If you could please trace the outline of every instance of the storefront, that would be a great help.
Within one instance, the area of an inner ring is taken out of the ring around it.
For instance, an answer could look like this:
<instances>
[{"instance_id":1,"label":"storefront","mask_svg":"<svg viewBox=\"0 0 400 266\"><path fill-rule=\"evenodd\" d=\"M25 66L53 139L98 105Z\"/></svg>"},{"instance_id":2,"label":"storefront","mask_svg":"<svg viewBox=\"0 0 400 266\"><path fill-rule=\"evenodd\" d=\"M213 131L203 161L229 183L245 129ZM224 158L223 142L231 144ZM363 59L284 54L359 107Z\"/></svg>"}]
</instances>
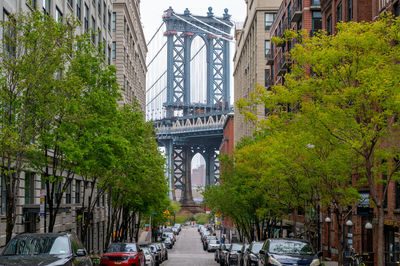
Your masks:
<instances>
[{"instance_id":1,"label":"storefront","mask_svg":"<svg viewBox=\"0 0 400 266\"><path fill-rule=\"evenodd\" d=\"M385 247L385 261L387 266L390 266L399 265L399 224L397 221L391 220L386 220L384 221L385 227L384 225Z\"/></svg>"}]
</instances>

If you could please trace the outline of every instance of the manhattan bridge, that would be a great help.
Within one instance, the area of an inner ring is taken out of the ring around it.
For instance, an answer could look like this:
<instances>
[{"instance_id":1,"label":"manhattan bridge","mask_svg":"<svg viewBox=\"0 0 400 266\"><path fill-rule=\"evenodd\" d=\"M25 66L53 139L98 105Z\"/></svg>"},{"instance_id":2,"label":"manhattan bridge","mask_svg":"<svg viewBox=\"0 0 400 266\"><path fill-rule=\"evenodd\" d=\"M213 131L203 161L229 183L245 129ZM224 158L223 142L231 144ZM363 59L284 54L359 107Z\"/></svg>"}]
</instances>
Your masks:
<instances>
[{"instance_id":1,"label":"manhattan bridge","mask_svg":"<svg viewBox=\"0 0 400 266\"><path fill-rule=\"evenodd\" d=\"M163 22L148 43L149 53L147 63L148 69L146 95L146 108L147 120L154 120L159 146L165 149L169 171L166 173L170 184L171 198L180 200L184 208L196 210L196 205L193 201L191 179L191 162L194 155L201 154L205 161L206 167L206 185L213 185L218 182L219 174L219 148L223 139L223 127L229 113L233 111L230 101L230 43L234 41L231 35L232 23L227 8L221 16L214 15L211 6L205 16L192 15L187 8L183 14L178 14L170 7L162 16Z\"/></svg>"}]
</instances>

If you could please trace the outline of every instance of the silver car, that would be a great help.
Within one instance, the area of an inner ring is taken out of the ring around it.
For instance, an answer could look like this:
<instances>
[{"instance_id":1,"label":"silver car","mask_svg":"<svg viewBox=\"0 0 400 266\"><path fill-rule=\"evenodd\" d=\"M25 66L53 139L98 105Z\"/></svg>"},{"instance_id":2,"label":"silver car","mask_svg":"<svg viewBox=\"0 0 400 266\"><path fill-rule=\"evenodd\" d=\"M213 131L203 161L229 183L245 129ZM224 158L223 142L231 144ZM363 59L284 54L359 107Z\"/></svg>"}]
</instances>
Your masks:
<instances>
[{"instance_id":1,"label":"silver car","mask_svg":"<svg viewBox=\"0 0 400 266\"><path fill-rule=\"evenodd\" d=\"M210 252L214 252L219 248L220 242L220 241L215 239L211 239L210 241L209 239L209 242L207 246L207 251Z\"/></svg>"},{"instance_id":2,"label":"silver car","mask_svg":"<svg viewBox=\"0 0 400 266\"><path fill-rule=\"evenodd\" d=\"M149 248L142 248L143 252L145 256L145 265L148 266L155 266L155 260L154 256L150 250Z\"/></svg>"}]
</instances>

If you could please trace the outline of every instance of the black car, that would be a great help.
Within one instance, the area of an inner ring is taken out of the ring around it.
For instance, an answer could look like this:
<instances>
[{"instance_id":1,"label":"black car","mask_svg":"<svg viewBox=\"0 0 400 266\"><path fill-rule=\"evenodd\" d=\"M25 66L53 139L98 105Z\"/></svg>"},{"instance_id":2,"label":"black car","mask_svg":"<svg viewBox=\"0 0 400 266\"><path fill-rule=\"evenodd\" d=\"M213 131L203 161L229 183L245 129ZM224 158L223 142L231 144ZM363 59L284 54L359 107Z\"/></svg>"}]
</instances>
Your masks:
<instances>
[{"instance_id":1,"label":"black car","mask_svg":"<svg viewBox=\"0 0 400 266\"><path fill-rule=\"evenodd\" d=\"M321 264L319 258L320 253L316 254L311 244L305 240L297 239L284 239L281 238L277 239L267 239L260 251L260 261L261 265L293 265L316 266L320 266Z\"/></svg>"},{"instance_id":2,"label":"black car","mask_svg":"<svg viewBox=\"0 0 400 266\"><path fill-rule=\"evenodd\" d=\"M150 245L140 245L140 247L145 247L149 249L150 249L151 252L154 256L155 261L155 265L160 265L162 263L161 250L158 250L157 246L153 244L148 244Z\"/></svg>"},{"instance_id":3,"label":"black car","mask_svg":"<svg viewBox=\"0 0 400 266\"><path fill-rule=\"evenodd\" d=\"M262 247L264 243L265 242L259 242L253 241L250 245L245 251L243 255L243 265L246 266L257 266L258 264L259 256L259 252Z\"/></svg>"},{"instance_id":4,"label":"black car","mask_svg":"<svg viewBox=\"0 0 400 266\"><path fill-rule=\"evenodd\" d=\"M228 266L235 265L239 265L239 256L241 252L243 245L244 244L237 243L233 243L228 251L226 261Z\"/></svg>"},{"instance_id":5,"label":"black car","mask_svg":"<svg viewBox=\"0 0 400 266\"><path fill-rule=\"evenodd\" d=\"M6 246L0 256L0 265L80 265L93 265L83 246L75 234L71 233L46 233L28 234L28 233L15 236Z\"/></svg>"}]
</instances>

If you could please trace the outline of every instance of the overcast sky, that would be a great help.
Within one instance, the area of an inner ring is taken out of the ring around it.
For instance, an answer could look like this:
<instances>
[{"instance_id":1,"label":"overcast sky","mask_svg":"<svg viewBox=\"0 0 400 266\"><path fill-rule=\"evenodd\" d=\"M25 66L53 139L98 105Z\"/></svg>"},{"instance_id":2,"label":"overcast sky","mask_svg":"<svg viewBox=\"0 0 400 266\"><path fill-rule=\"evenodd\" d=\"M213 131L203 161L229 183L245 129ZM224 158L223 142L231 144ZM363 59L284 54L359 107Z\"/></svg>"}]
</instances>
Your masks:
<instances>
[{"instance_id":1,"label":"overcast sky","mask_svg":"<svg viewBox=\"0 0 400 266\"><path fill-rule=\"evenodd\" d=\"M170 6L178 13L183 13L186 8L189 8L192 14L205 16L208 11L208 7L213 7L214 14L218 17L222 17L225 8L229 8L229 12L232 16L232 20L236 22L243 22L246 15L246 7L245 0L141 0L141 18L146 37L146 41L148 41L158 28L162 21L162 13Z\"/></svg>"}]
</instances>

